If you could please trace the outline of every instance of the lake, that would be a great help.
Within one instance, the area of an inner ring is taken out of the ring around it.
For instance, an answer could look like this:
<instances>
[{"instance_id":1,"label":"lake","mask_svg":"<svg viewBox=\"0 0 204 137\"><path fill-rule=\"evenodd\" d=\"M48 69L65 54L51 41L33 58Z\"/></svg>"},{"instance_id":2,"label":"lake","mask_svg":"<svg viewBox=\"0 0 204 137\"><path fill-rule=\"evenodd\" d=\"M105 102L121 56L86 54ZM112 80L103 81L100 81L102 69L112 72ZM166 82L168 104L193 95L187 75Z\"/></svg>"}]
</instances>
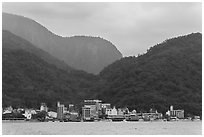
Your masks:
<instances>
[{"instance_id":1,"label":"lake","mask_svg":"<svg viewBox=\"0 0 204 137\"><path fill-rule=\"evenodd\" d=\"M2 134L5 135L51 135L49 134L58 135L156 135L192 135L201 135L202 133L202 123L201 121L197 122L184 121L166 122L28 122L22 121L10 122L3 121L2 126Z\"/></svg>"}]
</instances>

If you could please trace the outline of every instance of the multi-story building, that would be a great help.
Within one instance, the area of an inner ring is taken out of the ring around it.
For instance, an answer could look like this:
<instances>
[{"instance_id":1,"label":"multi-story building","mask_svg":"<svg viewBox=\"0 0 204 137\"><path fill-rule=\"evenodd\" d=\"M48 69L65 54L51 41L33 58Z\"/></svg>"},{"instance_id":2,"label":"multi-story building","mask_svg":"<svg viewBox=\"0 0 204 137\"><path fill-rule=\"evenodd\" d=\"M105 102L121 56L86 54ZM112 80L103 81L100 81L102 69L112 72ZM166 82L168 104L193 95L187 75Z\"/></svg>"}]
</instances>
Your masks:
<instances>
[{"instance_id":1,"label":"multi-story building","mask_svg":"<svg viewBox=\"0 0 204 137\"><path fill-rule=\"evenodd\" d=\"M174 110L172 105L171 107L170 105L170 110L169 110L165 113L171 117L176 117L180 119L183 119L184 117L184 110Z\"/></svg>"},{"instance_id":2,"label":"multi-story building","mask_svg":"<svg viewBox=\"0 0 204 137\"><path fill-rule=\"evenodd\" d=\"M65 108L64 104L60 104L60 102L57 102L57 119L58 119L62 120L64 117Z\"/></svg>"},{"instance_id":3,"label":"multi-story building","mask_svg":"<svg viewBox=\"0 0 204 137\"><path fill-rule=\"evenodd\" d=\"M102 107L101 101L102 102L101 100L84 100L84 104L83 111L91 109L90 110L90 117L94 117L92 118L97 119L101 113Z\"/></svg>"},{"instance_id":4,"label":"multi-story building","mask_svg":"<svg viewBox=\"0 0 204 137\"><path fill-rule=\"evenodd\" d=\"M109 116L116 116L118 113L117 109L116 109L114 105L113 109L106 109L106 114Z\"/></svg>"},{"instance_id":5,"label":"multi-story building","mask_svg":"<svg viewBox=\"0 0 204 137\"><path fill-rule=\"evenodd\" d=\"M111 109L111 105L108 103L102 103L101 107L102 109L102 115L107 115L107 112L109 111L106 111Z\"/></svg>"},{"instance_id":6,"label":"multi-story building","mask_svg":"<svg viewBox=\"0 0 204 137\"><path fill-rule=\"evenodd\" d=\"M90 106L85 106L87 107L82 107L82 119L85 120L89 120L93 119L93 118L91 114L91 110Z\"/></svg>"},{"instance_id":7,"label":"multi-story building","mask_svg":"<svg viewBox=\"0 0 204 137\"><path fill-rule=\"evenodd\" d=\"M41 103L40 111L43 111L48 112L48 108L46 104L47 103Z\"/></svg>"},{"instance_id":8,"label":"multi-story building","mask_svg":"<svg viewBox=\"0 0 204 137\"><path fill-rule=\"evenodd\" d=\"M68 112L69 110L69 112L73 112L74 110L74 104L69 104Z\"/></svg>"}]
</instances>

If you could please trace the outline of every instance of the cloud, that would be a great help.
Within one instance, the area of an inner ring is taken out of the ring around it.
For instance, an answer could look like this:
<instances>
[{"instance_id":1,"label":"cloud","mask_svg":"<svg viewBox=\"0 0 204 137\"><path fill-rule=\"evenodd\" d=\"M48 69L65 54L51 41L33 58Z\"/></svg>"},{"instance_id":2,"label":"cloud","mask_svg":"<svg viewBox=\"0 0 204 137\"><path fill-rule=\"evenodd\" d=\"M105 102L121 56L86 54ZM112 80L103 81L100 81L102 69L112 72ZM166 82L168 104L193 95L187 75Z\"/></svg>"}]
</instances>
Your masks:
<instances>
[{"instance_id":1,"label":"cloud","mask_svg":"<svg viewBox=\"0 0 204 137\"><path fill-rule=\"evenodd\" d=\"M92 3L88 2L84 3L64 3L58 2L60 3L3 3L3 11L26 16L35 20L42 24L56 34L65 36L80 35L88 35L99 36L109 40L116 45L117 48L121 51L124 56L134 55L145 52L150 47L168 38L193 32L201 32L202 28L202 4L200 3L137 3L98 3Z\"/></svg>"}]
</instances>

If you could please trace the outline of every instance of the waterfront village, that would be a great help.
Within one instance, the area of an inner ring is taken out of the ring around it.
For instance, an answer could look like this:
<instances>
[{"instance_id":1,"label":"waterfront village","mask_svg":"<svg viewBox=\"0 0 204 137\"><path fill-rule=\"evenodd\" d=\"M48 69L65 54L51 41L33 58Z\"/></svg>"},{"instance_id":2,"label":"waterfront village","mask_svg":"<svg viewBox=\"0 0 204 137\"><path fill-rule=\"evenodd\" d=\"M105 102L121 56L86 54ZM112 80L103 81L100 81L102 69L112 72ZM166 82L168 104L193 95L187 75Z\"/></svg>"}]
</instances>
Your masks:
<instances>
[{"instance_id":1,"label":"waterfront village","mask_svg":"<svg viewBox=\"0 0 204 137\"><path fill-rule=\"evenodd\" d=\"M107 103L102 103L102 101L100 100L84 100L83 106L81 109L81 113L77 112L73 104L69 104L67 107L59 102L57 102L57 110L55 111L48 111L48 107L45 103L41 103L40 109L29 109L23 108L13 109L12 106L3 109L2 113L2 119L5 120L15 120L36 121L49 121L56 122L54 121L66 122L97 121L125 121L123 122L130 121L169 121L190 120L200 120L199 116L188 117L184 117L184 110L182 109L178 110L174 110L173 106L170 106L170 108L166 113L164 116L162 113L156 112L158 111L154 109L150 109L148 113L137 112L136 110L129 111L128 107L124 108L117 108L115 107L111 108L111 104Z\"/></svg>"}]
</instances>

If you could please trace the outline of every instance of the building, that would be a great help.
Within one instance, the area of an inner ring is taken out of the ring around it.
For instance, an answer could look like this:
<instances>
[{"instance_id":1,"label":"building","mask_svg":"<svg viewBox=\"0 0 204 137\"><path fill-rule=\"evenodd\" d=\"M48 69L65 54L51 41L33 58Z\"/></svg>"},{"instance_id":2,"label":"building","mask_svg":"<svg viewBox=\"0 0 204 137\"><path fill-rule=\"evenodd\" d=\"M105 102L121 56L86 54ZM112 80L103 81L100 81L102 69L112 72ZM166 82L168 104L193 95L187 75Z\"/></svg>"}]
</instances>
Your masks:
<instances>
[{"instance_id":1,"label":"building","mask_svg":"<svg viewBox=\"0 0 204 137\"><path fill-rule=\"evenodd\" d=\"M75 111L74 106L74 104L69 104L69 106L68 111L71 112Z\"/></svg>"},{"instance_id":2,"label":"building","mask_svg":"<svg viewBox=\"0 0 204 137\"><path fill-rule=\"evenodd\" d=\"M137 114L137 112L138 111L134 110L130 113L133 114Z\"/></svg>"},{"instance_id":3,"label":"building","mask_svg":"<svg viewBox=\"0 0 204 137\"><path fill-rule=\"evenodd\" d=\"M46 104L45 103L41 103L40 111L43 111L48 112L48 108Z\"/></svg>"},{"instance_id":4,"label":"building","mask_svg":"<svg viewBox=\"0 0 204 137\"><path fill-rule=\"evenodd\" d=\"M101 116L102 111L102 103L101 102L103 101L99 100L84 100L84 108L83 106L82 111L88 111L89 109L90 113L90 117L96 119L100 118L99 117L100 114Z\"/></svg>"},{"instance_id":5,"label":"building","mask_svg":"<svg viewBox=\"0 0 204 137\"><path fill-rule=\"evenodd\" d=\"M92 115L91 114L91 107L89 106L84 106L86 107L82 107L82 119L85 120L89 120L93 119Z\"/></svg>"},{"instance_id":6,"label":"building","mask_svg":"<svg viewBox=\"0 0 204 137\"><path fill-rule=\"evenodd\" d=\"M53 118L57 118L57 113L53 111L49 111L48 114L49 117Z\"/></svg>"},{"instance_id":7,"label":"building","mask_svg":"<svg viewBox=\"0 0 204 137\"><path fill-rule=\"evenodd\" d=\"M113 109L106 109L106 114L109 116L116 116L118 113L117 109L116 109L114 105Z\"/></svg>"},{"instance_id":8,"label":"building","mask_svg":"<svg viewBox=\"0 0 204 137\"><path fill-rule=\"evenodd\" d=\"M64 113L66 109L64 105L65 104L60 104L60 102L57 102L57 119L58 119L62 120L64 117Z\"/></svg>"},{"instance_id":9,"label":"building","mask_svg":"<svg viewBox=\"0 0 204 137\"><path fill-rule=\"evenodd\" d=\"M111 109L111 105L108 103L102 103L101 108L103 109L101 109L102 111L102 115L107 115L107 110L110 110Z\"/></svg>"},{"instance_id":10,"label":"building","mask_svg":"<svg viewBox=\"0 0 204 137\"><path fill-rule=\"evenodd\" d=\"M13 110L12 106L10 106L8 107L3 110L3 114L10 113L14 112L13 111Z\"/></svg>"},{"instance_id":11,"label":"building","mask_svg":"<svg viewBox=\"0 0 204 137\"><path fill-rule=\"evenodd\" d=\"M164 116L163 115L162 113L155 112L151 112L153 113L142 113L142 117L145 118L149 118L153 120L160 119Z\"/></svg>"},{"instance_id":12,"label":"building","mask_svg":"<svg viewBox=\"0 0 204 137\"><path fill-rule=\"evenodd\" d=\"M124 115L124 113L122 109L120 108L118 108L117 115Z\"/></svg>"},{"instance_id":13,"label":"building","mask_svg":"<svg viewBox=\"0 0 204 137\"><path fill-rule=\"evenodd\" d=\"M26 118L27 119L29 120L33 117L31 116L37 114L36 110L32 109L25 109L25 113L23 114Z\"/></svg>"},{"instance_id":14,"label":"building","mask_svg":"<svg viewBox=\"0 0 204 137\"><path fill-rule=\"evenodd\" d=\"M184 110L174 110L172 104L170 107L170 110L169 110L165 113L171 117L176 117L180 119L183 119L184 117Z\"/></svg>"}]
</instances>

